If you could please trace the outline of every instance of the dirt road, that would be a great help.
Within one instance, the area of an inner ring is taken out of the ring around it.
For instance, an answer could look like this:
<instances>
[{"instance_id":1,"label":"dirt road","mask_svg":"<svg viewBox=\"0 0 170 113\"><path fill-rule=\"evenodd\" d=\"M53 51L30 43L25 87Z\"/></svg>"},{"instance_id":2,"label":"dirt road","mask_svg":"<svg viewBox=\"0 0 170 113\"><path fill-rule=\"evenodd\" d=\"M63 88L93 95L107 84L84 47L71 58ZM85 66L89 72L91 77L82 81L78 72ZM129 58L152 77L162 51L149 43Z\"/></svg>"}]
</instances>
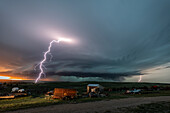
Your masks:
<instances>
[{"instance_id":1,"label":"dirt road","mask_svg":"<svg viewBox=\"0 0 170 113\"><path fill-rule=\"evenodd\" d=\"M170 96L162 96L160 97L150 97L134 98L130 98L114 100L104 101L88 102L86 103L70 104L55 105L43 107L33 108L21 110L14 111L8 112L5 113L93 113L97 112L99 113L103 113L107 111L112 111L117 108L125 107L136 106L136 105L152 103L163 101L170 101Z\"/></svg>"}]
</instances>

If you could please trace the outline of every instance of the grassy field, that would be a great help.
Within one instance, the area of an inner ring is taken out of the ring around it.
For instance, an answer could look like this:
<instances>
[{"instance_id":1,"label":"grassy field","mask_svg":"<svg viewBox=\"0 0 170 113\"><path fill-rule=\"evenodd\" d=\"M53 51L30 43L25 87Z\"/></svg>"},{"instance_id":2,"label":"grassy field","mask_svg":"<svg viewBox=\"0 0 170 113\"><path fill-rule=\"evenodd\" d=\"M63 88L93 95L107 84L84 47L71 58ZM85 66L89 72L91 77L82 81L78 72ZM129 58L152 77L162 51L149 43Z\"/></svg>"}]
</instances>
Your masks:
<instances>
[{"instance_id":1,"label":"grassy field","mask_svg":"<svg viewBox=\"0 0 170 113\"><path fill-rule=\"evenodd\" d=\"M52 83L41 83L37 84L31 83L19 83L5 84L6 86L6 88L2 90L1 88L0 92L10 92L12 87L18 86L17 87L26 89L27 91L31 92L31 96L25 97L20 97L13 99L0 100L0 111L7 111L34 107L51 105L55 104L74 103L79 103L83 102L96 101L114 99L126 98L141 97L160 96L170 96L170 90L152 91L152 93L142 94L124 94L125 90L120 89L125 87L128 88L133 88L146 87L150 88L151 86L158 85L161 87L170 87L170 85L168 84L147 83L129 83L109 82L65 82L54 82ZM52 90L55 88L66 88L77 89L80 95L81 94L84 92L86 92L86 85L90 83L96 83L100 84L106 88L106 89L109 88L117 89L118 90L110 91L104 91L109 94L109 97L99 98L81 98L74 100L68 101L56 100L50 99L52 100L46 100L44 94L48 91Z\"/></svg>"},{"instance_id":2,"label":"grassy field","mask_svg":"<svg viewBox=\"0 0 170 113\"><path fill-rule=\"evenodd\" d=\"M40 106L44 106L58 103L60 102L58 100L48 101L41 97L31 98L33 97L22 97L14 99L0 100L0 109L1 113L3 111L15 110L18 109L27 108Z\"/></svg>"}]
</instances>

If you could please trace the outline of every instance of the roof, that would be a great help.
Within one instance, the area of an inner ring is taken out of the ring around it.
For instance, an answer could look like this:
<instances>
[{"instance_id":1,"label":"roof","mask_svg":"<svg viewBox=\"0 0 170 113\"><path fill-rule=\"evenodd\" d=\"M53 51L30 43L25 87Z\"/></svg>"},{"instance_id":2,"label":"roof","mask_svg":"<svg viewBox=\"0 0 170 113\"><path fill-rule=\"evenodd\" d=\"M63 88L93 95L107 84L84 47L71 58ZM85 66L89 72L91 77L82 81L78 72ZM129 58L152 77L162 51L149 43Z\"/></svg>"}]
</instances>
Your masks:
<instances>
[{"instance_id":1,"label":"roof","mask_svg":"<svg viewBox=\"0 0 170 113\"><path fill-rule=\"evenodd\" d=\"M101 86L98 84L88 84L87 86L97 87Z\"/></svg>"}]
</instances>

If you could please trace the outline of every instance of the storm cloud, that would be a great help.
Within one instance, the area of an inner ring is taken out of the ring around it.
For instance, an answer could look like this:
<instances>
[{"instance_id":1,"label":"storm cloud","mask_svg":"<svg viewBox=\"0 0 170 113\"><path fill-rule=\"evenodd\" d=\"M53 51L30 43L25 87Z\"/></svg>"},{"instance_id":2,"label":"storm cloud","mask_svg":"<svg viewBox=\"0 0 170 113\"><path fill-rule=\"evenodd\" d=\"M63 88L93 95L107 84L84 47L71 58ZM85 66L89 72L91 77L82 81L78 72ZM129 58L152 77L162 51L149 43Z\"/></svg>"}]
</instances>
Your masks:
<instances>
[{"instance_id":1,"label":"storm cloud","mask_svg":"<svg viewBox=\"0 0 170 113\"><path fill-rule=\"evenodd\" d=\"M24 1L18 0L13 1L7 0L0 0L0 50L1 51L0 58L0 70L1 74L9 74L12 76L27 76L31 78L36 78L39 70L34 71L34 67L43 57L43 52L46 51L49 43L53 38L48 34L54 33L59 36L72 38L76 43L71 44L63 43L53 45L51 53L54 57L50 63L49 57L48 55L48 60L45 64L46 68L45 71L48 77L57 75L60 76L73 76L85 78L88 77L99 77L104 79L123 80L123 77L145 74L143 71L162 65L166 64L170 62L170 12L170 1L164 0L127 0L92 0L81 1L79 0L35 0Z\"/></svg>"}]
</instances>

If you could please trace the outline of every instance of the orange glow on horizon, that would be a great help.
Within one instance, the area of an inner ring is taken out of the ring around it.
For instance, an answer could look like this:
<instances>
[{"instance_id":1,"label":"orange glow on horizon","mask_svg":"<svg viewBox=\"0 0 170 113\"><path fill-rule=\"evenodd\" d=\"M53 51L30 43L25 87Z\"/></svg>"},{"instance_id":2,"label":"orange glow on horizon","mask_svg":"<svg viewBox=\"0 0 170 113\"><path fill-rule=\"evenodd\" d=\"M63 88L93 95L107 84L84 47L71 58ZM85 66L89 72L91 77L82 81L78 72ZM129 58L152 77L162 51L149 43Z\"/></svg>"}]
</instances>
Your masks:
<instances>
[{"instance_id":1,"label":"orange glow on horizon","mask_svg":"<svg viewBox=\"0 0 170 113\"><path fill-rule=\"evenodd\" d=\"M0 80L27 80L25 79L24 79L20 77L12 77L8 75L0 75Z\"/></svg>"}]
</instances>

